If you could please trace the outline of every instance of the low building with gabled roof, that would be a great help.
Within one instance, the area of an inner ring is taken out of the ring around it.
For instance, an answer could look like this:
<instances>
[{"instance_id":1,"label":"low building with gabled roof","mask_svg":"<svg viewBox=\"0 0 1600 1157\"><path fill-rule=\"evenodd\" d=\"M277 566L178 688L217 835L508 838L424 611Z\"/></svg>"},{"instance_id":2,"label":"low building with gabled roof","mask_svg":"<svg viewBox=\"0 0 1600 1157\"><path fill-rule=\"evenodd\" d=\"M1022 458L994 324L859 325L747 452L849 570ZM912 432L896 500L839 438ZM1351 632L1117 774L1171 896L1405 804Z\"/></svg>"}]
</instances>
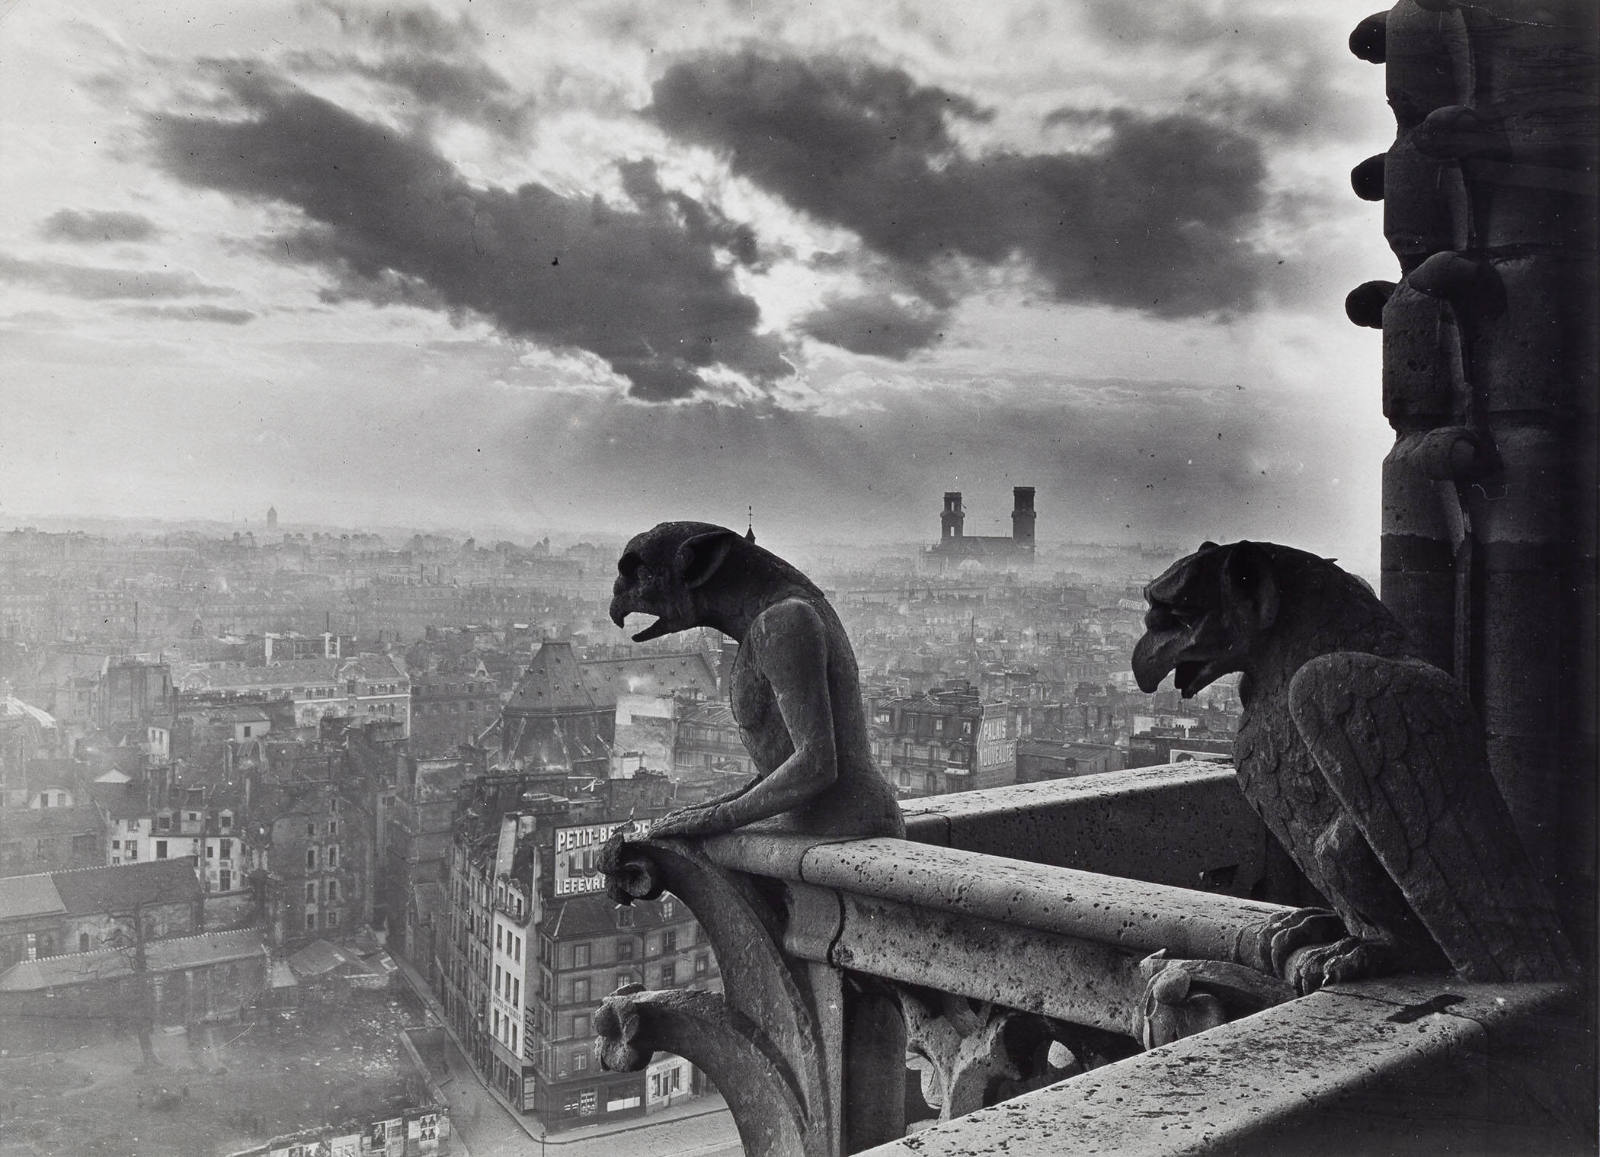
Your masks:
<instances>
[{"instance_id":1,"label":"low building with gabled roof","mask_svg":"<svg viewBox=\"0 0 1600 1157\"><path fill-rule=\"evenodd\" d=\"M117 940L133 941L140 936L148 940L200 932L204 922L204 894L192 859L90 868L0 878L0 969L20 961L41 959L64 953L92 951Z\"/></svg>"}]
</instances>

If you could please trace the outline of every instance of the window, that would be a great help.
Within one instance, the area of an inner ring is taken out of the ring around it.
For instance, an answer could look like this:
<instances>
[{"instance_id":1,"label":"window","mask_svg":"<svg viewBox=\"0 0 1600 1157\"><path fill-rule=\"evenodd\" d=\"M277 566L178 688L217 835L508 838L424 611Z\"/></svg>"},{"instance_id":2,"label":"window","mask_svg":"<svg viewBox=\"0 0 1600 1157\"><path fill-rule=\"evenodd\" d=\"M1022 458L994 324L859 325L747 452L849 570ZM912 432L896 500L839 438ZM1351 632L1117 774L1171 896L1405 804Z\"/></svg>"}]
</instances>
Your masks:
<instances>
[{"instance_id":1,"label":"window","mask_svg":"<svg viewBox=\"0 0 1600 1157\"><path fill-rule=\"evenodd\" d=\"M573 1070L576 1072L583 1072L587 1070L589 1057L587 1051L583 1049L578 1049L573 1053L572 1060Z\"/></svg>"},{"instance_id":2,"label":"window","mask_svg":"<svg viewBox=\"0 0 1600 1157\"><path fill-rule=\"evenodd\" d=\"M216 850L215 847L208 843L206 849L206 858L209 860L214 859Z\"/></svg>"},{"instance_id":3,"label":"window","mask_svg":"<svg viewBox=\"0 0 1600 1157\"><path fill-rule=\"evenodd\" d=\"M586 978L572 980L572 1002L577 1003L587 1002L590 998L590 981Z\"/></svg>"},{"instance_id":4,"label":"window","mask_svg":"<svg viewBox=\"0 0 1600 1157\"><path fill-rule=\"evenodd\" d=\"M496 926L495 933L495 946L497 951L503 950L502 937L503 929L499 926Z\"/></svg>"},{"instance_id":5,"label":"window","mask_svg":"<svg viewBox=\"0 0 1600 1157\"><path fill-rule=\"evenodd\" d=\"M633 982L632 974L628 972L620 972L616 974L614 989L619 989Z\"/></svg>"},{"instance_id":6,"label":"window","mask_svg":"<svg viewBox=\"0 0 1600 1157\"><path fill-rule=\"evenodd\" d=\"M339 882L331 879L326 882L326 899L331 902L336 902L340 899L339 892Z\"/></svg>"},{"instance_id":7,"label":"window","mask_svg":"<svg viewBox=\"0 0 1600 1157\"><path fill-rule=\"evenodd\" d=\"M522 959L522 954L523 938L519 936L512 936L513 944L513 959L520 963Z\"/></svg>"},{"instance_id":8,"label":"window","mask_svg":"<svg viewBox=\"0 0 1600 1157\"><path fill-rule=\"evenodd\" d=\"M305 926L307 930L315 930L317 926L317 917L315 912L308 912L305 916Z\"/></svg>"},{"instance_id":9,"label":"window","mask_svg":"<svg viewBox=\"0 0 1600 1157\"><path fill-rule=\"evenodd\" d=\"M665 897L660 902L660 914L663 919L668 919L672 918L674 911L674 903L672 897Z\"/></svg>"},{"instance_id":10,"label":"window","mask_svg":"<svg viewBox=\"0 0 1600 1157\"><path fill-rule=\"evenodd\" d=\"M308 903L316 901L316 883L313 881L305 883L305 899Z\"/></svg>"},{"instance_id":11,"label":"window","mask_svg":"<svg viewBox=\"0 0 1600 1157\"><path fill-rule=\"evenodd\" d=\"M337 869L339 861L339 850L337 846L332 846L326 849L326 855L327 867L330 869Z\"/></svg>"},{"instance_id":12,"label":"window","mask_svg":"<svg viewBox=\"0 0 1600 1157\"><path fill-rule=\"evenodd\" d=\"M707 975L709 967L709 959L707 954L698 954L695 959L695 976L700 977Z\"/></svg>"},{"instance_id":13,"label":"window","mask_svg":"<svg viewBox=\"0 0 1600 1157\"><path fill-rule=\"evenodd\" d=\"M307 835L314 837L316 833L315 823L307 823Z\"/></svg>"},{"instance_id":14,"label":"window","mask_svg":"<svg viewBox=\"0 0 1600 1157\"><path fill-rule=\"evenodd\" d=\"M340 923L340 913L337 911L331 911L326 914L326 923L329 928L337 927Z\"/></svg>"},{"instance_id":15,"label":"window","mask_svg":"<svg viewBox=\"0 0 1600 1157\"><path fill-rule=\"evenodd\" d=\"M226 892L231 890L231 871L227 868L222 868L219 873L219 891Z\"/></svg>"},{"instance_id":16,"label":"window","mask_svg":"<svg viewBox=\"0 0 1600 1157\"><path fill-rule=\"evenodd\" d=\"M512 992L511 999L512 1003L520 1005L521 1002L520 997L520 978L512 977Z\"/></svg>"},{"instance_id":17,"label":"window","mask_svg":"<svg viewBox=\"0 0 1600 1157\"><path fill-rule=\"evenodd\" d=\"M160 831L169 831L171 827L171 816L167 814L162 814L157 816L156 821L156 829Z\"/></svg>"},{"instance_id":18,"label":"window","mask_svg":"<svg viewBox=\"0 0 1600 1157\"><path fill-rule=\"evenodd\" d=\"M219 825L220 829L226 831L231 830L233 819L232 814L228 812L223 812L219 817Z\"/></svg>"},{"instance_id":19,"label":"window","mask_svg":"<svg viewBox=\"0 0 1600 1157\"><path fill-rule=\"evenodd\" d=\"M337 834L338 826L338 820L329 820L327 824L327 832L329 836L333 836Z\"/></svg>"},{"instance_id":20,"label":"window","mask_svg":"<svg viewBox=\"0 0 1600 1157\"><path fill-rule=\"evenodd\" d=\"M677 934L676 930L665 930L662 935L662 951L665 953L677 951Z\"/></svg>"},{"instance_id":21,"label":"window","mask_svg":"<svg viewBox=\"0 0 1600 1157\"><path fill-rule=\"evenodd\" d=\"M676 980L675 964L669 963L661 966L661 987L669 987L675 984Z\"/></svg>"},{"instance_id":22,"label":"window","mask_svg":"<svg viewBox=\"0 0 1600 1157\"><path fill-rule=\"evenodd\" d=\"M232 840L224 838L219 841L220 849L219 854L219 858L223 860L231 860L231 850Z\"/></svg>"},{"instance_id":23,"label":"window","mask_svg":"<svg viewBox=\"0 0 1600 1157\"><path fill-rule=\"evenodd\" d=\"M90 947L90 938L88 932L80 932L78 939L78 952L87 952Z\"/></svg>"},{"instance_id":24,"label":"window","mask_svg":"<svg viewBox=\"0 0 1600 1157\"><path fill-rule=\"evenodd\" d=\"M589 1014L576 1014L573 1020L573 1035L582 1038L591 1034L591 1018Z\"/></svg>"},{"instance_id":25,"label":"window","mask_svg":"<svg viewBox=\"0 0 1600 1157\"><path fill-rule=\"evenodd\" d=\"M574 946L574 967L589 967L591 959L591 946L587 943Z\"/></svg>"},{"instance_id":26,"label":"window","mask_svg":"<svg viewBox=\"0 0 1600 1157\"><path fill-rule=\"evenodd\" d=\"M306 866L308 870L315 870L317 863L317 852L315 848L309 848L306 853Z\"/></svg>"},{"instance_id":27,"label":"window","mask_svg":"<svg viewBox=\"0 0 1600 1157\"><path fill-rule=\"evenodd\" d=\"M167 858L168 852L168 841L164 840L157 840L155 843L155 855L157 859L163 859Z\"/></svg>"},{"instance_id":28,"label":"window","mask_svg":"<svg viewBox=\"0 0 1600 1157\"><path fill-rule=\"evenodd\" d=\"M634 942L630 939L618 939L615 944L616 958L619 961L625 961L633 959L634 951Z\"/></svg>"}]
</instances>

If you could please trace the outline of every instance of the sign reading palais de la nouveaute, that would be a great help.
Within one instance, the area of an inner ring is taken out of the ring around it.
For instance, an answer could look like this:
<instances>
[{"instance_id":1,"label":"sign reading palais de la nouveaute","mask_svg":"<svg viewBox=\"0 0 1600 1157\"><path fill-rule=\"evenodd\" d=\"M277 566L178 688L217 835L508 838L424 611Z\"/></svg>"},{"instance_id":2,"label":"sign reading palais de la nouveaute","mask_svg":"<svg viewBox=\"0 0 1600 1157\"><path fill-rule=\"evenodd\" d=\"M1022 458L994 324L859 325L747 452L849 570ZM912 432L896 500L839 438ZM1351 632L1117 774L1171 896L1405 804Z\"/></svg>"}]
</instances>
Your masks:
<instances>
[{"instance_id":1,"label":"sign reading palais de la nouveaute","mask_svg":"<svg viewBox=\"0 0 1600 1157\"><path fill-rule=\"evenodd\" d=\"M553 895L557 898L603 892L607 883L595 865L599 848L617 829L629 827L629 822L560 827L555 829Z\"/></svg>"}]
</instances>

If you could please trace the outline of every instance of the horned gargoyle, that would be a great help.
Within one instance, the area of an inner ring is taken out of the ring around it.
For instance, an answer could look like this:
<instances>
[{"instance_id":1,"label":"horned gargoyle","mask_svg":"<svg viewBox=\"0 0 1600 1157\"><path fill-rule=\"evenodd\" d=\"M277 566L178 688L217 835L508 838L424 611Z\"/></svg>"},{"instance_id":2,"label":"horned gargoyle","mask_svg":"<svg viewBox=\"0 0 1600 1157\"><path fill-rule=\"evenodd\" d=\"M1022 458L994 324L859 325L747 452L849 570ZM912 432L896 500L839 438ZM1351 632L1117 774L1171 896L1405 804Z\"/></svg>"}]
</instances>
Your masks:
<instances>
[{"instance_id":1,"label":"horned gargoyle","mask_svg":"<svg viewBox=\"0 0 1600 1157\"><path fill-rule=\"evenodd\" d=\"M656 621L632 637L639 642L696 627L712 627L739 641L730 688L731 708L758 774L751 782L726 796L668 814L650 826L650 837L712 835L764 820L778 829L819 835L902 836L904 824L892 790L873 766L855 658L844 628L821 591L793 566L730 529L698 522L663 523L631 540L620 558L610 614L620 628L630 613L654 614Z\"/></svg>"},{"instance_id":2,"label":"horned gargoyle","mask_svg":"<svg viewBox=\"0 0 1600 1157\"><path fill-rule=\"evenodd\" d=\"M1245 710L1234 747L1239 786L1267 826L1334 910L1296 909L1273 923L1264 947L1274 969L1303 993L1332 983L1390 972L1454 969L1465 981L1556 979L1573 974L1575 962L1550 900L1531 866L1489 768L1482 732L1466 695L1451 676L1416 657L1401 626L1363 583L1325 559L1279 544L1240 542L1223 546L1206 543L1147 585L1146 629L1131 660L1140 689L1153 693L1170 672L1181 695L1189 697L1227 673L1242 672L1239 693Z\"/></svg>"}]
</instances>

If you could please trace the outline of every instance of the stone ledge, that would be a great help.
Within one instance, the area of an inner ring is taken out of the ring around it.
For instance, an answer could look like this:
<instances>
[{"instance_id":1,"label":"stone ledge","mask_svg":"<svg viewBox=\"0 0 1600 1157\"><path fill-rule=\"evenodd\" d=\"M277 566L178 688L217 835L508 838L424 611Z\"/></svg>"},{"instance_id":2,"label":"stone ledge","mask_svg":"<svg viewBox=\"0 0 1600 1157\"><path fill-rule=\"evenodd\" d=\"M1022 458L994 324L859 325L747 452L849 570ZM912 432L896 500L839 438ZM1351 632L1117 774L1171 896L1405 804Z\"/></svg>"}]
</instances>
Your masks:
<instances>
[{"instance_id":1,"label":"stone ledge","mask_svg":"<svg viewBox=\"0 0 1600 1157\"><path fill-rule=\"evenodd\" d=\"M1184 887L1209 887L1246 896L1266 872L1266 833L1240 792L1231 766L1192 761L907 801L902 805L910 841Z\"/></svg>"},{"instance_id":2,"label":"stone ledge","mask_svg":"<svg viewBox=\"0 0 1600 1157\"><path fill-rule=\"evenodd\" d=\"M1583 1103L1586 1086L1575 1099L1553 1096L1535 1102L1517 1073L1523 1059L1511 1045L1520 1030L1538 1033L1555 1016L1577 1019L1570 991L1559 985L1463 985L1448 977L1366 982L1314 994L870 1150L879 1156L1116 1154L1120 1157L1176 1157L1181 1154L1247 1154L1338 1157L1369 1153L1422 1154L1593 1153L1588 1110L1565 1111ZM1555 1080L1546 1062L1544 1081Z\"/></svg>"}]
</instances>

